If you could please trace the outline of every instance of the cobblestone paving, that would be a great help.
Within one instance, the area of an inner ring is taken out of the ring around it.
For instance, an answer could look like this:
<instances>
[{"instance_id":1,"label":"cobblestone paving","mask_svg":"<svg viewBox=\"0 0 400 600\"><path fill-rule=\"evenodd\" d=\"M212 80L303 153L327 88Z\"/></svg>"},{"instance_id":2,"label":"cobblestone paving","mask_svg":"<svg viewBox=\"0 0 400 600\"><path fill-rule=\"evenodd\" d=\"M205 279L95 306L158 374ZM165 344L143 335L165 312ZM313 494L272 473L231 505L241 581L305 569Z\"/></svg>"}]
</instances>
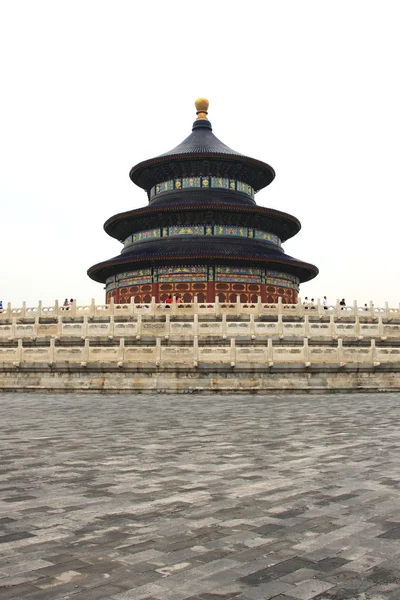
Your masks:
<instances>
[{"instance_id":1,"label":"cobblestone paving","mask_svg":"<svg viewBox=\"0 0 400 600\"><path fill-rule=\"evenodd\" d=\"M253 397L54 395L4 394L0 398L0 599L52 599L179 600L263 599L288 600L371 600L400 599L400 394Z\"/></svg>"}]
</instances>

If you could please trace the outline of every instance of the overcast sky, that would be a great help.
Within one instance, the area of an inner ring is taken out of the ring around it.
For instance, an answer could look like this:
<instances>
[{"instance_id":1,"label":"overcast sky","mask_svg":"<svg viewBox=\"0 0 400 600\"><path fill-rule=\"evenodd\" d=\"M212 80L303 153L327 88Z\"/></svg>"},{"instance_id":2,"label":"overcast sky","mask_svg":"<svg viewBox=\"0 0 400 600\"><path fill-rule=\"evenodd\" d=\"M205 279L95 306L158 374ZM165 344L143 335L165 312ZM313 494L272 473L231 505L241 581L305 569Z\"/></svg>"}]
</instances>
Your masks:
<instances>
[{"instance_id":1,"label":"overcast sky","mask_svg":"<svg viewBox=\"0 0 400 600\"><path fill-rule=\"evenodd\" d=\"M103 224L112 214L147 205L147 194L128 179L132 165L171 149L189 135L195 116L194 100L201 95L210 99L209 116L215 135L231 148L270 164L276 171L276 180L255 196L258 204L291 213L303 223L300 233L283 246L288 254L319 266L320 276L301 287L301 296L366 301L400 303L399 252L400 42L399 27L400 3L396 0L362 0L202 1L80 1L3 0L0 5L0 146L1 258L0 299L18 306L24 299L31 305L74 296L79 303L104 300L103 286L90 280L85 273L90 266L120 253L121 244L104 233Z\"/></svg>"}]
</instances>

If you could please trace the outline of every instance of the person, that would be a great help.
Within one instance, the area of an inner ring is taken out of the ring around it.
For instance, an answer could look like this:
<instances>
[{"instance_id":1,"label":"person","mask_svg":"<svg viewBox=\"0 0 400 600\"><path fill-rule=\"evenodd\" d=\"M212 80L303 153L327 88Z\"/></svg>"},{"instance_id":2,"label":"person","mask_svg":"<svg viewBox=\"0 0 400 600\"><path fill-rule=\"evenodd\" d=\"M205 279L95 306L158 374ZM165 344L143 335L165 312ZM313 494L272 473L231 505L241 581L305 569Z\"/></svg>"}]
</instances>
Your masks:
<instances>
[{"instance_id":1,"label":"person","mask_svg":"<svg viewBox=\"0 0 400 600\"><path fill-rule=\"evenodd\" d=\"M306 309L308 309L309 305L308 297L305 297L304 301L303 302L303 307Z\"/></svg>"},{"instance_id":2,"label":"person","mask_svg":"<svg viewBox=\"0 0 400 600\"><path fill-rule=\"evenodd\" d=\"M339 304L340 304L341 308L342 311L346 305L345 299L343 297L342 299Z\"/></svg>"},{"instance_id":3,"label":"person","mask_svg":"<svg viewBox=\"0 0 400 600\"><path fill-rule=\"evenodd\" d=\"M165 301L166 304L169 309L169 306L168 305L172 304L173 300L172 296L173 295L169 294Z\"/></svg>"},{"instance_id":4,"label":"person","mask_svg":"<svg viewBox=\"0 0 400 600\"><path fill-rule=\"evenodd\" d=\"M324 296L322 304L323 304L323 308L326 310L328 309L328 305L327 298L328 297Z\"/></svg>"},{"instance_id":5,"label":"person","mask_svg":"<svg viewBox=\"0 0 400 600\"><path fill-rule=\"evenodd\" d=\"M315 303L314 298L312 298L310 303L310 307L311 309L315 309Z\"/></svg>"},{"instance_id":6,"label":"person","mask_svg":"<svg viewBox=\"0 0 400 600\"><path fill-rule=\"evenodd\" d=\"M3 303L1 299L0 302L0 313L3 312Z\"/></svg>"},{"instance_id":7,"label":"person","mask_svg":"<svg viewBox=\"0 0 400 600\"><path fill-rule=\"evenodd\" d=\"M367 303L365 303L364 306L364 311L368 311L369 309Z\"/></svg>"},{"instance_id":8,"label":"person","mask_svg":"<svg viewBox=\"0 0 400 600\"><path fill-rule=\"evenodd\" d=\"M69 310L69 303L68 298L65 298L63 305L63 310Z\"/></svg>"},{"instance_id":9,"label":"person","mask_svg":"<svg viewBox=\"0 0 400 600\"><path fill-rule=\"evenodd\" d=\"M71 307L74 303L74 299L71 298L70 301L69 300Z\"/></svg>"},{"instance_id":10,"label":"person","mask_svg":"<svg viewBox=\"0 0 400 600\"><path fill-rule=\"evenodd\" d=\"M178 294L176 298L176 303L179 304L183 301L182 300L180 294Z\"/></svg>"}]
</instances>

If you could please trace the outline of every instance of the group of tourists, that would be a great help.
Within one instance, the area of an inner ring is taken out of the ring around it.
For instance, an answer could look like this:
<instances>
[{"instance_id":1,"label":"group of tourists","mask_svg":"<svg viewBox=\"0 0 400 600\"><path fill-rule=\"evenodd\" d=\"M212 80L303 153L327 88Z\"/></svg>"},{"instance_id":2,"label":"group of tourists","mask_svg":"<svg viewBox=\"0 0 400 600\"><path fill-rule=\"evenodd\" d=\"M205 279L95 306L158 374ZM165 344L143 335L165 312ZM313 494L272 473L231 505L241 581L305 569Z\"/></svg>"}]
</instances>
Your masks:
<instances>
[{"instance_id":1,"label":"group of tourists","mask_svg":"<svg viewBox=\"0 0 400 600\"><path fill-rule=\"evenodd\" d=\"M314 309L316 308L316 304L314 298L308 299L308 297L305 297L303 302L302 304L305 309ZM322 302L323 309L328 310L328 303L327 296L324 296ZM339 304L340 304L341 308L343 309L346 305L345 299L342 299Z\"/></svg>"},{"instance_id":2,"label":"group of tourists","mask_svg":"<svg viewBox=\"0 0 400 600\"><path fill-rule=\"evenodd\" d=\"M305 309L315 309L316 307L315 301L314 298L308 299L308 297L305 297L303 302L302 304ZM324 296L322 302L323 309L328 310L328 303L327 296ZM346 307L346 302L344 298L338 303L341 307L341 311L342 310Z\"/></svg>"},{"instance_id":3,"label":"group of tourists","mask_svg":"<svg viewBox=\"0 0 400 600\"><path fill-rule=\"evenodd\" d=\"M316 309L316 304L314 298L308 299L308 297L305 297L302 306L306 309ZM170 293L159 305L159 308L170 308L169 305L173 303L173 297ZM74 299L70 299L66 298L62 306L62 310L69 310L74 304ZM328 310L328 303L327 296L324 296L322 302L323 309ZM343 297L339 303L341 310L344 310L346 306L346 302ZM179 293L175 298L176 303L179 304L183 301ZM4 301L0 300L0 313L4 312L3 311L3 302ZM364 309L362 310L368 311L370 307L366 304L364 304Z\"/></svg>"},{"instance_id":4,"label":"group of tourists","mask_svg":"<svg viewBox=\"0 0 400 600\"><path fill-rule=\"evenodd\" d=\"M64 310L69 310L69 307L74 305L74 299L71 298L69 301L68 298L65 298L62 308Z\"/></svg>"},{"instance_id":5,"label":"group of tourists","mask_svg":"<svg viewBox=\"0 0 400 600\"><path fill-rule=\"evenodd\" d=\"M161 301L159 308L170 308L170 304L174 303L173 302L173 297L170 293L165 300ZM178 294L175 298L176 303L179 304L183 301L182 300L180 294Z\"/></svg>"},{"instance_id":6,"label":"group of tourists","mask_svg":"<svg viewBox=\"0 0 400 600\"><path fill-rule=\"evenodd\" d=\"M315 309L316 307L315 301L314 298L308 299L308 297L305 297L303 302L302 304L305 309ZM322 305L325 310L329 309L328 308L328 303L327 298L328 297L324 296L322 301ZM346 308L346 302L344 298L342 298L339 303L342 311ZM368 312L369 308L368 304L364 304L363 310ZM373 308L373 303L372 306Z\"/></svg>"},{"instance_id":7,"label":"group of tourists","mask_svg":"<svg viewBox=\"0 0 400 600\"><path fill-rule=\"evenodd\" d=\"M303 302L302 304L305 309L315 309L316 307L315 301L312 297L310 301L308 298L309 297L305 297ZM328 308L328 303L327 298L328 297L324 296L322 303L323 308L327 310Z\"/></svg>"}]
</instances>

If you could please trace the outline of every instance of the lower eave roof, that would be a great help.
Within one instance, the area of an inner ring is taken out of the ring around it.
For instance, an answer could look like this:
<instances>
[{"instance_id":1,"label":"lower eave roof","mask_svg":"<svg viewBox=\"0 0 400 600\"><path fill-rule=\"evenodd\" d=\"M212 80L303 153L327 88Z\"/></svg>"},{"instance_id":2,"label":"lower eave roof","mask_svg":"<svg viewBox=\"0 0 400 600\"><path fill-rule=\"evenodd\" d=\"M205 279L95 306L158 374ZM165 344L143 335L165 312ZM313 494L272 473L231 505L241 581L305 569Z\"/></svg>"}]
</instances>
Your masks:
<instances>
[{"instance_id":1,"label":"lower eave roof","mask_svg":"<svg viewBox=\"0 0 400 600\"><path fill-rule=\"evenodd\" d=\"M279 247L259 240L223 238L213 239L193 236L189 239L183 238L176 240L167 239L163 240L153 240L135 245L135 249L131 252L122 254L92 266L88 271L89 277L103 284L107 278L121 271L158 265L189 264L242 264L266 266L272 269L281 269L290 274L297 276L303 282L313 279L318 273L317 267L311 264L303 262L285 254Z\"/></svg>"}]
</instances>

